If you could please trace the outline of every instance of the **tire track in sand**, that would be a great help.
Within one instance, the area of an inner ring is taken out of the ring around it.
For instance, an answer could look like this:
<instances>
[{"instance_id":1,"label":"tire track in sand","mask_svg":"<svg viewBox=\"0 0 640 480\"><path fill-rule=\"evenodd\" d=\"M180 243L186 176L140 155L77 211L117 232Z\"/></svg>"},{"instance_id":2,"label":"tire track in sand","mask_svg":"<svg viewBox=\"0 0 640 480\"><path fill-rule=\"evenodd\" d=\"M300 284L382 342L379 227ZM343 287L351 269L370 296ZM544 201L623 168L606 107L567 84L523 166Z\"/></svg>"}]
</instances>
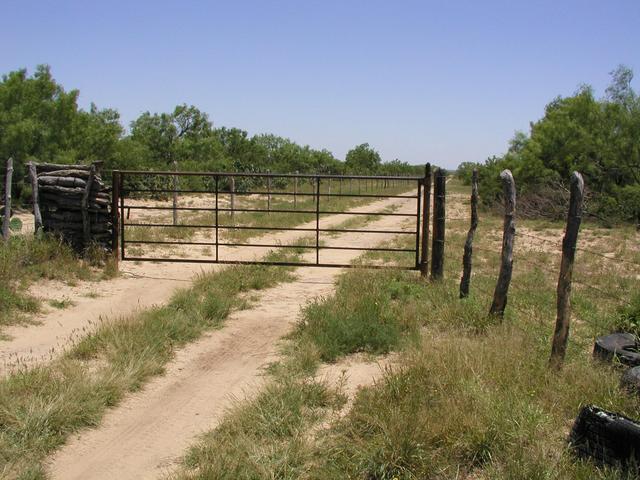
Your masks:
<instances>
[{"instance_id":1,"label":"tire track in sand","mask_svg":"<svg viewBox=\"0 0 640 480\"><path fill-rule=\"evenodd\" d=\"M101 425L97 429L85 431L74 437L50 459L49 472L53 479L154 479L164 474L195 440L198 435L216 426L234 399L256 391L263 382L262 369L277 357L277 343L291 328L303 306L314 298L331 294L334 288L333 284L342 269L301 267L295 270L299 279L261 292L255 308L231 313L222 329L210 333L176 353L176 358L168 365L166 374L151 381L139 392L130 395L116 408L107 413ZM327 245L376 244L391 239L391 234L342 234L328 240ZM398 217L384 217L369 224L372 228L385 229L398 228ZM332 261L348 263L358 256L359 252L337 250L331 251ZM415 203L404 201L400 212L410 211Z\"/></svg>"}]
</instances>

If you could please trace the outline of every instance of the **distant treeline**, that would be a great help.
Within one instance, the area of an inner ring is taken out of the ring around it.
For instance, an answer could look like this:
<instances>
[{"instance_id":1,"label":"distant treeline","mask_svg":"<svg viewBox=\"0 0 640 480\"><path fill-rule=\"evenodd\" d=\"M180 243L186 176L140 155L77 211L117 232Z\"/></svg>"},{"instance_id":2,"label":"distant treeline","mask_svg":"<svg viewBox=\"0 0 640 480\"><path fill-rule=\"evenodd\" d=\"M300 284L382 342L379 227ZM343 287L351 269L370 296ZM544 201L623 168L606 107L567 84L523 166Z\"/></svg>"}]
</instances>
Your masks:
<instances>
[{"instance_id":1,"label":"distant treeline","mask_svg":"<svg viewBox=\"0 0 640 480\"><path fill-rule=\"evenodd\" d=\"M566 214L565 203L568 196L566 187L573 169L583 173L588 191L588 214L605 222L626 221L638 222L640 218L640 98L630 85L634 73L624 65L611 72L612 80L603 98L597 100L591 87L582 85L574 96L556 98L546 106L544 117L531 125L529 135L517 131L505 155L491 157L481 164L463 163L458 167L458 175L469 183L473 168L478 168L481 194L485 203L491 204L500 198L499 172L506 168L511 169L516 180L520 213L532 216L558 217Z\"/></svg>"},{"instance_id":2,"label":"distant treeline","mask_svg":"<svg viewBox=\"0 0 640 480\"><path fill-rule=\"evenodd\" d=\"M49 66L40 65L31 77L25 69L4 74L0 85L0 163L11 155L15 165L15 197L26 199L29 193L29 186L24 180L26 172L25 164L31 160L70 164L103 160L104 170L121 169L165 170L173 168L174 160L182 171L223 171L292 173L405 175L420 173L423 169L398 160L383 162L379 154L366 143L349 150L344 162L336 159L331 152L299 145L289 139L270 134L249 136L247 132L238 128L214 127L207 114L194 106L179 105L170 113L144 113L131 123L127 134L115 109L98 109L93 103L87 112L77 106L78 90L67 91L53 79Z\"/></svg>"}]
</instances>

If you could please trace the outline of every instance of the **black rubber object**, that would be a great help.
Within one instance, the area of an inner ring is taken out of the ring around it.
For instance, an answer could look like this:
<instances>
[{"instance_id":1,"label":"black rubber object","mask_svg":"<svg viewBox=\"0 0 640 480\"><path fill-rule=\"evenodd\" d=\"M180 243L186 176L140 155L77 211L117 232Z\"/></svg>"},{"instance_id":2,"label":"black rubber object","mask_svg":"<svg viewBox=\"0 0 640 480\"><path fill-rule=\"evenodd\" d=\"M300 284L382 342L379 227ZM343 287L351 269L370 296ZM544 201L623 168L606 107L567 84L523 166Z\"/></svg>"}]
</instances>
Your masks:
<instances>
[{"instance_id":1,"label":"black rubber object","mask_svg":"<svg viewBox=\"0 0 640 480\"><path fill-rule=\"evenodd\" d=\"M607 361L611 361L615 358L621 363L630 366L640 366L640 352L639 354L640 345L636 336L629 333L616 333L599 337L595 341L593 353L594 357Z\"/></svg>"},{"instance_id":2,"label":"black rubber object","mask_svg":"<svg viewBox=\"0 0 640 480\"><path fill-rule=\"evenodd\" d=\"M640 457L640 424L633 420L621 415L603 410L593 405L589 405L582 408L573 426L569 439L570 446L579 458L590 458L600 465L606 465L640 472L638 468Z\"/></svg>"},{"instance_id":3,"label":"black rubber object","mask_svg":"<svg viewBox=\"0 0 640 480\"><path fill-rule=\"evenodd\" d=\"M621 386L625 389L633 393L640 394L640 365L626 370L623 375L621 381Z\"/></svg>"}]
</instances>

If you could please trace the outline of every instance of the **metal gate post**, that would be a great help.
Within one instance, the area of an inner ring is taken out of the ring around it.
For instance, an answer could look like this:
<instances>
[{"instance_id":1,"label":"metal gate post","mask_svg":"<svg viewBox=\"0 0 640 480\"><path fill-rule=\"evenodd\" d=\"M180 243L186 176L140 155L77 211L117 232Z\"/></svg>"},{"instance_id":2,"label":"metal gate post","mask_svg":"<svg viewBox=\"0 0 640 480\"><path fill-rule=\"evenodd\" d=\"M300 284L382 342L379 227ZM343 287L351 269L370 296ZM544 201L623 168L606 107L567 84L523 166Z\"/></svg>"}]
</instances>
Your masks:
<instances>
[{"instance_id":1,"label":"metal gate post","mask_svg":"<svg viewBox=\"0 0 640 480\"><path fill-rule=\"evenodd\" d=\"M432 175L431 166L428 162L425 167L424 188L422 231L422 248L420 266L421 275L425 278L428 274L429 242L429 228L430 206Z\"/></svg>"},{"instance_id":2,"label":"metal gate post","mask_svg":"<svg viewBox=\"0 0 640 480\"><path fill-rule=\"evenodd\" d=\"M219 219L218 215L219 209L219 177L217 174L215 177L215 247L216 261L219 261L219 237L218 239L219 231Z\"/></svg>"},{"instance_id":3,"label":"metal gate post","mask_svg":"<svg viewBox=\"0 0 640 480\"><path fill-rule=\"evenodd\" d=\"M119 172L119 180L118 185L119 191L120 209L119 220L120 240L120 244L121 260L125 260L125 232L124 209L124 194L125 196L124 187L124 172Z\"/></svg>"},{"instance_id":4,"label":"metal gate post","mask_svg":"<svg viewBox=\"0 0 640 480\"><path fill-rule=\"evenodd\" d=\"M112 253L115 262L116 270L118 270L119 252L119 234L120 226L118 209L120 192L119 184L120 180L120 172L115 169L112 173L112 203L111 207L112 221Z\"/></svg>"},{"instance_id":5,"label":"metal gate post","mask_svg":"<svg viewBox=\"0 0 640 480\"><path fill-rule=\"evenodd\" d=\"M319 209L320 195L320 177L316 175L316 265L319 264L319 215L320 207Z\"/></svg>"}]
</instances>

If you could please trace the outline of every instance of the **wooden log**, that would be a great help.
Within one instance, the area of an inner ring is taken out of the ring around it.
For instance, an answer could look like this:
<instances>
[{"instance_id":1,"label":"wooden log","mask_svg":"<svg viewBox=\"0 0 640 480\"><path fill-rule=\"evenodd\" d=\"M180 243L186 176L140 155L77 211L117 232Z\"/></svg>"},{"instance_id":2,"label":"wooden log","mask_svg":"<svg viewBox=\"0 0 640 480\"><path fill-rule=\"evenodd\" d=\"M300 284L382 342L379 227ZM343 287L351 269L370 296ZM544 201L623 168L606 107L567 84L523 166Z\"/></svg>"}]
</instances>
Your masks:
<instances>
[{"instance_id":1,"label":"wooden log","mask_svg":"<svg viewBox=\"0 0 640 480\"><path fill-rule=\"evenodd\" d=\"M90 174L87 180L81 203L82 220L83 226L84 242L85 248L90 244L91 240L91 224L88 210L89 198L91 191L93 180L95 173L95 167L93 164L91 167Z\"/></svg>"},{"instance_id":2,"label":"wooden log","mask_svg":"<svg viewBox=\"0 0 640 480\"><path fill-rule=\"evenodd\" d=\"M38 173L72 169L77 170L81 170L89 172L91 166L87 165L65 165L61 164L41 163L36 163L36 169Z\"/></svg>"},{"instance_id":3,"label":"wooden log","mask_svg":"<svg viewBox=\"0 0 640 480\"><path fill-rule=\"evenodd\" d=\"M80 201L84 193L84 189L73 187L75 188L46 185L42 185L39 189L43 197L46 195L47 198L59 198L66 199L70 201ZM92 193L90 196L90 200L99 203L108 203L110 196L107 192L102 192Z\"/></svg>"},{"instance_id":4,"label":"wooden log","mask_svg":"<svg viewBox=\"0 0 640 480\"><path fill-rule=\"evenodd\" d=\"M550 360L550 366L556 369L561 368L565 356L568 340L570 325L571 307L570 303L573 267L578 236L582 216L584 195L584 181L580 173L573 172L571 180L571 187L570 200L565 233L562 245L562 255L560 271L557 287L557 315Z\"/></svg>"},{"instance_id":5,"label":"wooden log","mask_svg":"<svg viewBox=\"0 0 640 480\"><path fill-rule=\"evenodd\" d=\"M81 188L85 188L87 181L83 179L74 177L60 176L39 176L38 179L38 184L42 186L57 186L73 188L76 187Z\"/></svg>"},{"instance_id":6,"label":"wooden log","mask_svg":"<svg viewBox=\"0 0 640 480\"><path fill-rule=\"evenodd\" d=\"M428 275L429 241L430 200L431 196L432 174L430 162L425 165L425 170L423 198L422 238L421 251L421 257L420 266L421 276L425 277Z\"/></svg>"},{"instance_id":7,"label":"wooden log","mask_svg":"<svg viewBox=\"0 0 640 480\"><path fill-rule=\"evenodd\" d=\"M446 186L446 172L440 167L435 174L434 185L434 203L433 226L432 252L431 267L431 280L437 280L442 279L444 272L445 227L446 210L445 207L446 194L445 190Z\"/></svg>"},{"instance_id":8,"label":"wooden log","mask_svg":"<svg viewBox=\"0 0 640 480\"><path fill-rule=\"evenodd\" d=\"M69 170L65 170L45 172L38 174L38 178L48 177L59 177L74 178L87 181L90 173L89 171L75 170L71 169ZM94 183L102 188L107 188L99 175L96 173L94 177Z\"/></svg>"},{"instance_id":9,"label":"wooden log","mask_svg":"<svg viewBox=\"0 0 640 480\"><path fill-rule=\"evenodd\" d=\"M41 196L41 205L42 209L56 209L81 210L81 197L67 197L52 195L43 192ZM109 201L104 199L89 199L89 210L101 211L105 211L108 209Z\"/></svg>"},{"instance_id":10,"label":"wooden log","mask_svg":"<svg viewBox=\"0 0 640 480\"><path fill-rule=\"evenodd\" d=\"M10 233L10 223L12 212L11 206L12 200L12 188L13 166L13 161L12 157L9 157L6 162L5 192L4 205L4 211L2 229L3 240L8 241Z\"/></svg>"},{"instance_id":11,"label":"wooden log","mask_svg":"<svg viewBox=\"0 0 640 480\"><path fill-rule=\"evenodd\" d=\"M84 239L84 226L83 222L62 222L45 218L43 222L44 227L48 230L77 233L80 238ZM102 233L110 231L110 223L95 223L90 226L90 233Z\"/></svg>"},{"instance_id":12,"label":"wooden log","mask_svg":"<svg viewBox=\"0 0 640 480\"><path fill-rule=\"evenodd\" d=\"M472 264L473 242L475 231L478 225L478 214L477 210L478 200L478 172L475 168L472 173L472 189L470 203L471 201L471 217L470 228L468 232L464 247L463 262L463 272L460 284L460 298L466 298L469 294L470 281L472 269Z\"/></svg>"},{"instance_id":13,"label":"wooden log","mask_svg":"<svg viewBox=\"0 0 640 480\"><path fill-rule=\"evenodd\" d=\"M70 168L60 170L44 171L38 174L38 177L48 176L49 177L71 177L78 178L86 180L89 176L90 172L89 170L79 170L71 167L74 166L69 166Z\"/></svg>"},{"instance_id":14,"label":"wooden log","mask_svg":"<svg viewBox=\"0 0 640 480\"><path fill-rule=\"evenodd\" d=\"M32 162L28 162L29 175L30 179L32 188L32 198L34 218L34 233L38 235L38 233L42 227L42 215L40 209L39 189L37 173L35 164Z\"/></svg>"},{"instance_id":15,"label":"wooden log","mask_svg":"<svg viewBox=\"0 0 640 480\"><path fill-rule=\"evenodd\" d=\"M502 318L507 304L507 296L512 274L513 262L513 251L515 232L516 191L515 184L511 171L507 169L500 174L503 186L505 209L500 271L494 293L493 301L490 310L490 315L496 315Z\"/></svg>"},{"instance_id":16,"label":"wooden log","mask_svg":"<svg viewBox=\"0 0 640 480\"><path fill-rule=\"evenodd\" d=\"M56 211L49 211L45 212L45 216L47 219L51 219L62 222L82 222L83 215L81 211L58 210ZM88 210L88 214L92 223L103 223L111 221L110 213L106 210L99 212Z\"/></svg>"}]
</instances>

